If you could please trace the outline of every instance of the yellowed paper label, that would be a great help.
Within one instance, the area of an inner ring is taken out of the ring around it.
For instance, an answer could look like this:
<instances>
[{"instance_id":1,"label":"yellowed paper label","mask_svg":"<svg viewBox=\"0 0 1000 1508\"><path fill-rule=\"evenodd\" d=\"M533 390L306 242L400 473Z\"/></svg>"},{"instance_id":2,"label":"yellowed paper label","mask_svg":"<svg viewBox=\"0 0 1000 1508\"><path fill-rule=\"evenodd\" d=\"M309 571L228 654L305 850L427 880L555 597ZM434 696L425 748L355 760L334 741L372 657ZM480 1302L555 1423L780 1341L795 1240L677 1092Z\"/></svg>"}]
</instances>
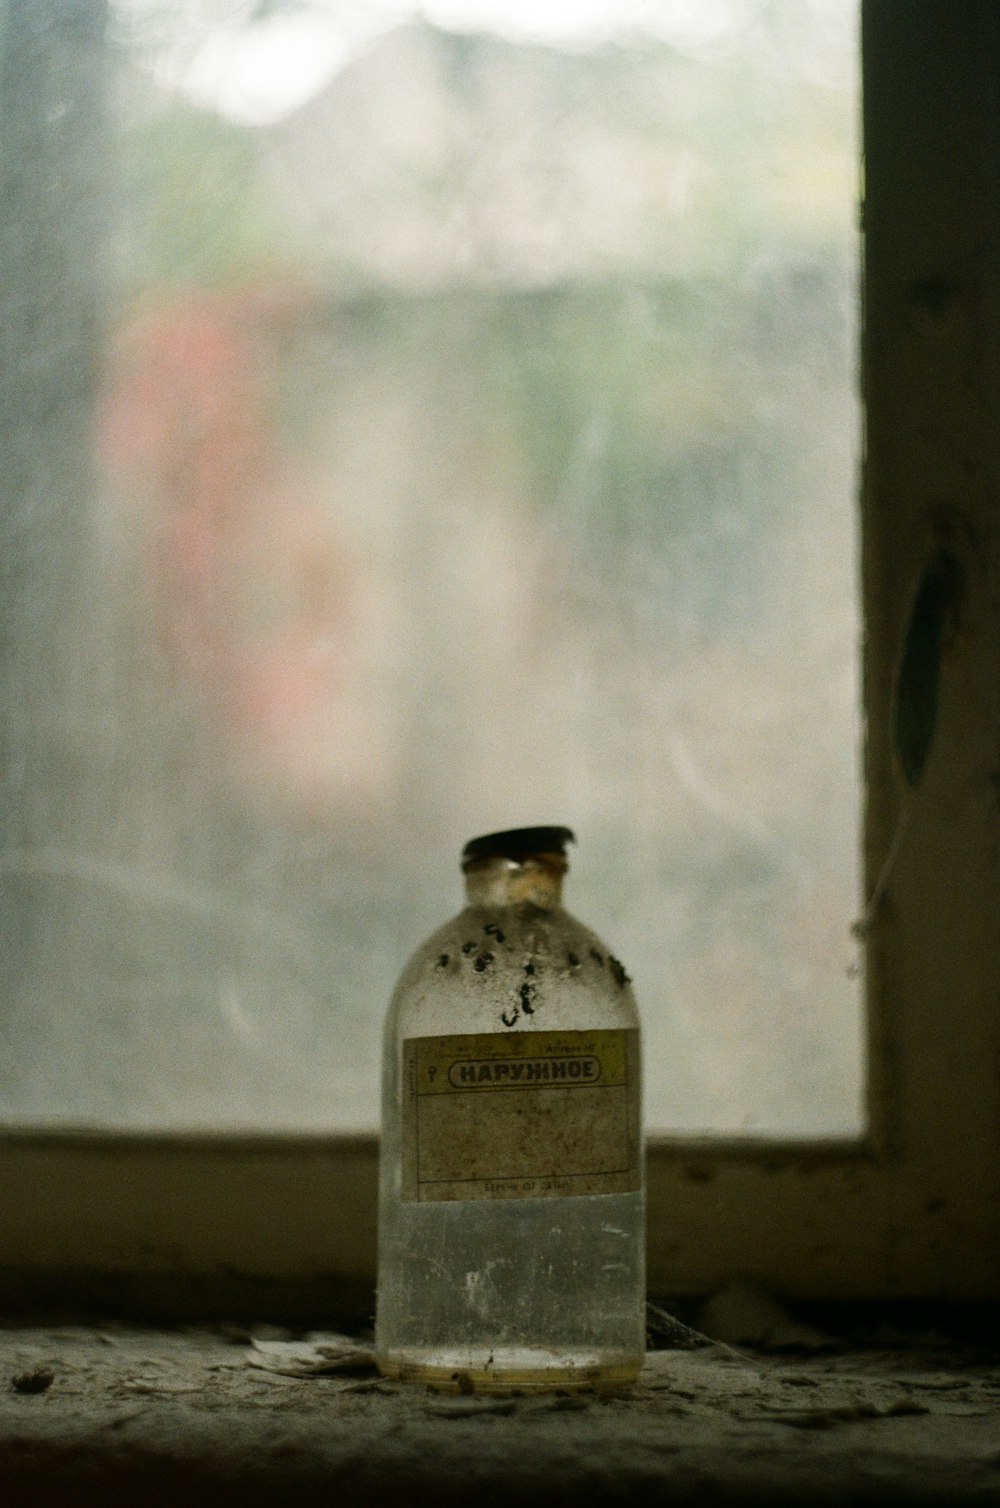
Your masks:
<instances>
[{"instance_id":1,"label":"yellowed paper label","mask_svg":"<svg viewBox=\"0 0 1000 1508\"><path fill-rule=\"evenodd\" d=\"M636 1030L612 1029L576 1032L529 1032L410 1038L403 1043L403 1199L421 1201L556 1197L629 1192L640 1188L639 1047Z\"/></svg>"}]
</instances>

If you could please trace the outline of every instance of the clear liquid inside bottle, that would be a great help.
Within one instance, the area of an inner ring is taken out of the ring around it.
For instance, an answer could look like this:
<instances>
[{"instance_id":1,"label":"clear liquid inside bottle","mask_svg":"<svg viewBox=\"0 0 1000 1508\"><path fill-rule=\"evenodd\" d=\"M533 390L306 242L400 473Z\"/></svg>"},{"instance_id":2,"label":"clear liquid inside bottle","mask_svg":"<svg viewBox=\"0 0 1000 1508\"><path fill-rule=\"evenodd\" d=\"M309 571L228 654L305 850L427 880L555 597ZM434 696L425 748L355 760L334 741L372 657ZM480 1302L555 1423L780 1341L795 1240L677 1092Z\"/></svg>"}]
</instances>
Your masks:
<instances>
[{"instance_id":1,"label":"clear liquid inside bottle","mask_svg":"<svg viewBox=\"0 0 1000 1508\"><path fill-rule=\"evenodd\" d=\"M376 1352L382 1372L466 1392L626 1386L637 1376L644 1352L644 1199L641 1164L637 1011L626 973L596 936L566 913L559 899L565 861L557 854L484 857L466 868L469 905L418 949L401 976L386 1022Z\"/></svg>"}]
</instances>

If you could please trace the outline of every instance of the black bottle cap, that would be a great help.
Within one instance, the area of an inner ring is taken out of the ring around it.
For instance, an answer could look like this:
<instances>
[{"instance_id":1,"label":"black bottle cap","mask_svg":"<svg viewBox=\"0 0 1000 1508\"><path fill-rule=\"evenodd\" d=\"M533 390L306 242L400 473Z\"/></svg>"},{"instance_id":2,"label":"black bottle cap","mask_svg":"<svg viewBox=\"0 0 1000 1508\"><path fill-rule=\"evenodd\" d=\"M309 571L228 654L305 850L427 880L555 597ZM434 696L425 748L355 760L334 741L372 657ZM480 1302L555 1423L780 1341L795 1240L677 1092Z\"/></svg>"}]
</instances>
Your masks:
<instances>
[{"instance_id":1,"label":"black bottle cap","mask_svg":"<svg viewBox=\"0 0 1000 1508\"><path fill-rule=\"evenodd\" d=\"M576 842L573 832L565 827L543 826L502 831L474 838L466 844L462 854L462 869L485 859L498 857L517 862L542 854L564 855L567 843Z\"/></svg>"}]
</instances>

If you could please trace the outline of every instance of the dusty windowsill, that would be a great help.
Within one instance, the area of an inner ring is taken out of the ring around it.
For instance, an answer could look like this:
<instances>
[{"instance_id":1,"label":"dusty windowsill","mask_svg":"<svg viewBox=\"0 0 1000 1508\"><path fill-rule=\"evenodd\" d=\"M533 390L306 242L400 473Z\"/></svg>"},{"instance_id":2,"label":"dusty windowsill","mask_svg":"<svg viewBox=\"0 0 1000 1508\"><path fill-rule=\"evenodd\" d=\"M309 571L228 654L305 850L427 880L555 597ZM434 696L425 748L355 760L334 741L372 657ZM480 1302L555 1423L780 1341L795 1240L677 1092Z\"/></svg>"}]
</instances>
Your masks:
<instances>
[{"instance_id":1,"label":"dusty windowsill","mask_svg":"<svg viewBox=\"0 0 1000 1508\"><path fill-rule=\"evenodd\" d=\"M629 1397L484 1398L440 1395L380 1380L355 1359L353 1371L309 1373L325 1357L311 1344L224 1330L165 1331L104 1325L8 1328L0 1332L0 1495L4 1505L179 1504L327 1503L375 1508L380 1502L561 1503L601 1504L653 1497L672 1504L1000 1503L1000 1364L918 1349L838 1350L805 1358L714 1347L651 1352L639 1386Z\"/></svg>"}]
</instances>

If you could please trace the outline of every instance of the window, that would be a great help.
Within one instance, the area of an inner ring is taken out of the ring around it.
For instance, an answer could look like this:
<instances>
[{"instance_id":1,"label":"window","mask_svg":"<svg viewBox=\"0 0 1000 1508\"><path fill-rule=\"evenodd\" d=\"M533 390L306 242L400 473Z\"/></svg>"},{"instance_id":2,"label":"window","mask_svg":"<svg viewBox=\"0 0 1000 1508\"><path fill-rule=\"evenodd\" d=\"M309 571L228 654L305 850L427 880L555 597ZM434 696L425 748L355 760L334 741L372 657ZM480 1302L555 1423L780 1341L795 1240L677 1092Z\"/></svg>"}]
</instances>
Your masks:
<instances>
[{"instance_id":1,"label":"window","mask_svg":"<svg viewBox=\"0 0 1000 1508\"><path fill-rule=\"evenodd\" d=\"M997 311L996 274L979 259L993 232L995 160L990 69L996 63L997 23L985 6L957 16L943 5L915 9L882 1L866 9L866 439L865 550L869 916L870 1131L866 1139L808 1143L676 1139L655 1144L650 1153L651 1280L664 1289L703 1288L735 1272L812 1294L936 1293L984 1296L995 1282L987 1260L995 1218L998 1169L991 1131L996 1115L995 928L990 916L994 720L989 653L994 624L989 593L991 431L998 397L989 352ZM10 1196L5 1267L25 1271L70 1265L101 1274L123 1268L160 1282L176 1267L208 1283L233 1266L256 1279L299 1281L323 1273L362 1280L372 1272L374 1145L372 1138L59 1135L11 1133L2 1149L4 1175L33 1190L31 1210ZM84 291L86 271L69 255L53 272ZM74 544L45 562L55 592ZM70 485L58 448L44 463L63 489ZM73 662L60 652L50 674Z\"/></svg>"},{"instance_id":2,"label":"window","mask_svg":"<svg viewBox=\"0 0 1000 1508\"><path fill-rule=\"evenodd\" d=\"M15 1071L0 1081L4 1114L36 1124L297 1131L373 1129L380 1018L403 957L458 902L457 852L478 831L557 820L577 829L570 904L615 942L646 1004L648 1121L663 1130L826 1136L860 1129L861 1041L855 958L857 782L853 516L857 270L854 26L851 2L651 13L642 25L553 9L549 34L501 30L505 6L469 0L466 31L358 7L371 33L359 43L337 10L286 0L262 21L248 6L113 3L85 54L42 0L7 29L45 85L15 100L58 176L58 216L32 173L11 182L12 216L35 240L10 259L27 304L15 372L30 347L47 406L11 414L25 457L11 592L18 616L9 792L19 811L0 885L22 922L7 951L4 1026ZM282 47L314 62L332 42L347 50L290 106ZM30 553L39 506L46 509L44 558ZM67 391L66 370L93 373L89 419L86 385ZM254 82L254 48L266 47L269 70ZM38 675L39 656L68 670Z\"/></svg>"}]
</instances>

